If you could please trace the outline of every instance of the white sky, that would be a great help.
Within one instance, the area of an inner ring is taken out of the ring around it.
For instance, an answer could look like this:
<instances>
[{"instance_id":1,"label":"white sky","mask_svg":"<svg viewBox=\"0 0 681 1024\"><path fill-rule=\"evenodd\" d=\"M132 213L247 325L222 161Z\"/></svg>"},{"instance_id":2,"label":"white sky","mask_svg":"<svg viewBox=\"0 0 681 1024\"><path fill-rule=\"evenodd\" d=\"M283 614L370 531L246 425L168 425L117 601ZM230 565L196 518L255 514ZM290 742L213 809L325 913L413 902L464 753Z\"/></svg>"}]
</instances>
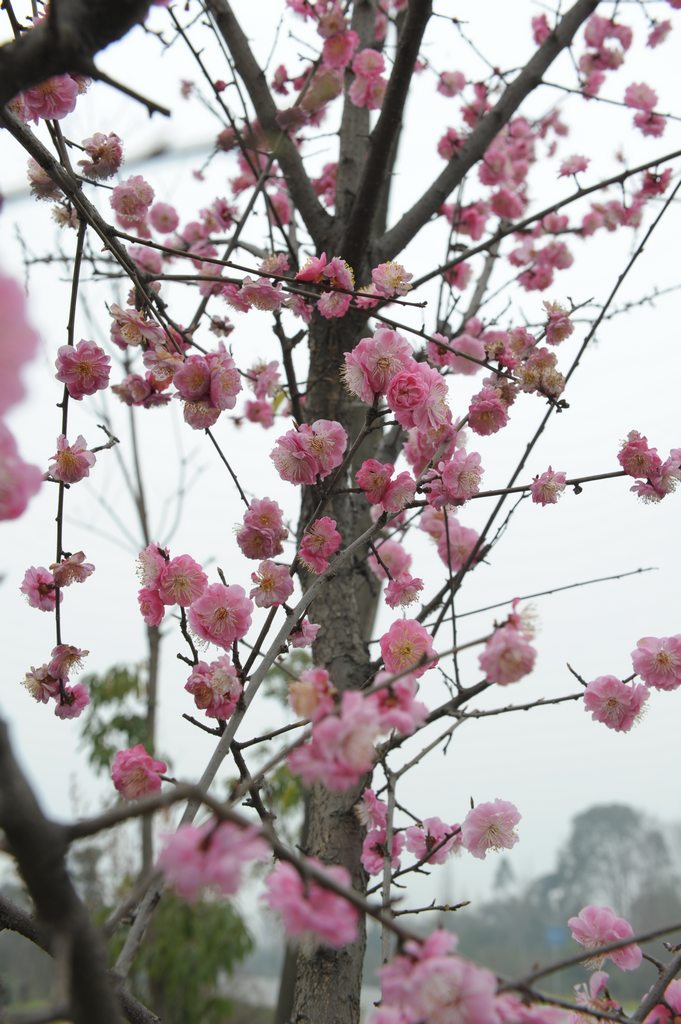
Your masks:
<instances>
[{"instance_id":1,"label":"white sky","mask_svg":"<svg viewBox=\"0 0 681 1024\"><path fill-rule=\"evenodd\" d=\"M586 678L631 673L629 654L641 636L681 633L680 496L646 506L629 493L627 480L596 483L546 509L524 503L490 561L470 575L456 605L462 611L564 584L650 566L658 571L536 600L539 655L535 672L520 684L487 693L478 705L489 707L576 692L566 661ZM524 816L511 862L521 876L543 869L567 833L571 816L595 802L628 802L668 821L681 818L678 783L680 692L652 693L646 718L628 735L613 734L573 704L468 723L458 731L445 759L437 754L409 777L400 799L423 815L459 821L473 796L477 803L499 797L515 802ZM521 479L525 483L550 464L571 476L617 470L616 451L628 431L638 428L663 455L681 444L678 385L681 368L678 292L604 323L566 394L570 409L552 421ZM79 724L56 720L50 707L36 706L18 684L29 666L46 661L54 642L53 617L28 607L17 591L26 567L54 561L56 488L46 484L21 521L2 524L0 606L7 641L3 706L24 764L49 812L64 817L77 810L91 810L114 797L110 786L92 784L78 742ZM112 453L104 452L89 479L67 492L66 549L85 551L98 570L85 585L67 590L62 607L64 640L91 649L87 670L101 672L117 661L134 662L144 656L144 634L136 604L135 551L107 517L107 506L131 523L131 507ZM170 551L222 566L229 581L248 587L252 566L237 555L232 531L243 515L239 500L206 439L185 427L174 408L142 413L144 468L155 530L168 515L183 457L193 480ZM95 131L116 129L131 155L203 142L207 153L215 130L207 115L177 99L177 78L196 76L177 45L159 60L155 41L137 32L102 60L108 70L177 110L177 121L147 120L143 111L105 87L94 87L65 125L69 135L78 140ZM59 388L52 376L54 352L66 340L67 294L58 269L32 268L30 310L44 345L28 376L29 396L9 419L27 459L46 467L59 431ZM593 158L585 182L615 171L614 154L621 146L631 165L679 147L679 124L671 121L662 140L647 140L631 130L631 112L576 102L564 112L572 131L563 154L585 153ZM603 301L638 238L623 231L583 243L569 241L576 262L547 293L512 294L529 321L541 319L541 298ZM189 778L201 770L212 749L212 739L180 719L194 705L182 689L188 671L174 656L183 647L171 631L165 643L161 683L159 751L172 756L174 774ZM457 101L433 97L425 80L418 82L408 110L409 141L401 148L397 208L404 208L441 165L433 147L446 125L456 121ZM540 8L468 0L456 9L494 64L515 67L530 50L529 17ZM267 456L284 423L265 433L254 426L235 435L230 424L221 422L216 431L249 494L276 497L294 522L298 503L293 488L279 481ZM215 190L206 194L190 176L202 156L134 167L152 182L158 197L178 204L185 220L226 189L235 165L223 156L207 172ZM468 448L482 453L486 487L502 487L545 408L536 397L522 396L512 410L510 427L491 439L471 437ZM678 283L678 204L654 235L619 296L617 306ZM2 268L23 276L16 228L33 254L50 252L52 231L46 206L16 198L0 216ZM674 108L677 42L673 37L666 47L645 53L604 92L618 99L630 81L651 81L660 95L659 110ZM278 355L269 335L267 314L255 311L240 319L230 340L239 366ZM115 433L126 438L126 408L100 396L71 405L69 437L83 432L91 444L102 443L95 425L105 402ZM122 299L120 284L96 283L87 293L95 328L81 309L77 335L101 341L109 331L104 303ZM270 52L279 4L236 4L261 56ZM460 858L453 870L454 899L483 893L498 863L493 857L482 863ZM25 159L11 139L0 138L0 189L9 195L22 184ZM440 260L443 243L429 227L403 260L416 275ZM415 537L415 565L431 595L441 584L442 566L425 537ZM444 32L429 52L437 69L471 66L453 35ZM535 169L532 192L544 205L569 192L552 165ZM284 715L267 702L250 713L240 737L254 736ZM459 637L463 640L489 632L494 612L461 620ZM452 381L453 409L461 413L479 382ZM559 351L559 366L567 368L588 327L582 323ZM463 508L461 522L480 527L491 507L488 499ZM434 672L422 681L422 698L434 705L442 694ZM478 680L477 652L462 661L465 682ZM557 95L547 89L531 106L532 112L547 110ZM65 251L73 252L74 235L60 236ZM272 10L272 22L263 26L262 9ZM450 636L442 632L437 647L450 646Z\"/></svg>"}]
</instances>

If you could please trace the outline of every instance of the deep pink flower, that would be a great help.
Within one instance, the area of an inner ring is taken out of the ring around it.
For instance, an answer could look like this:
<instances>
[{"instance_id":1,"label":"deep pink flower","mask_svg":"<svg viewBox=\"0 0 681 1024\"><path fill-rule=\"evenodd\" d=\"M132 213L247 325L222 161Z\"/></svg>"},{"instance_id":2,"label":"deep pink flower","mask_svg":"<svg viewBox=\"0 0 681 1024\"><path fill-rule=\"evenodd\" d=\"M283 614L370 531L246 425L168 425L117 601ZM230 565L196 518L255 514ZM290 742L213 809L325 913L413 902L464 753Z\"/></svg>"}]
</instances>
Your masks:
<instances>
[{"instance_id":1,"label":"deep pink flower","mask_svg":"<svg viewBox=\"0 0 681 1024\"><path fill-rule=\"evenodd\" d=\"M325 516L314 521L306 532L303 537L298 554L299 559L313 572L318 573L325 571L329 564L329 560L338 550L342 541L341 534L335 529L336 525L335 520Z\"/></svg>"},{"instance_id":2,"label":"deep pink flower","mask_svg":"<svg viewBox=\"0 0 681 1024\"><path fill-rule=\"evenodd\" d=\"M57 440L57 453L51 457L54 461L49 465L48 470L53 479L66 483L72 484L78 482L89 475L89 471L96 461L96 457L87 447L87 443L82 435L78 435L73 445L69 445L66 437L62 433Z\"/></svg>"},{"instance_id":3,"label":"deep pink flower","mask_svg":"<svg viewBox=\"0 0 681 1024\"><path fill-rule=\"evenodd\" d=\"M623 470L630 476L650 478L658 472L662 464L662 460L657 453L657 449L649 447L646 437L641 435L638 431L633 430L629 433L618 454L617 458Z\"/></svg>"},{"instance_id":4,"label":"deep pink flower","mask_svg":"<svg viewBox=\"0 0 681 1024\"><path fill-rule=\"evenodd\" d=\"M380 503L386 492L394 471L394 465L387 463L381 463L373 459L365 459L355 475L356 482L364 492L368 500L372 504Z\"/></svg>"},{"instance_id":5,"label":"deep pink flower","mask_svg":"<svg viewBox=\"0 0 681 1024\"><path fill-rule=\"evenodd\" d=\"M66 681L73 670L77 671L81 669L83 660L90 652L76 647L73 645L59 644L51 651L51 659L47 666L48 673L52 677Z\"/></svg>"},{"instance_id":6,"label":"deep pink flower","mask_svg":"<svg viewBox=\"0 0 681 1024\"><path fill-rule=\"evenodd\" d=\"M466 79L462 72L458 71L444 71L439 76L437 90L440 94L450 98L456 95L462 91L466 84Z\"/></svg>"},{"instance_id":7,"label":"deep pink flower","mask_svg":"<svg viewBox=\"0 0 681 1024\"><path fill-rule=\"evenodd\" d=\"M54 712L56 716L62 719L70 719L79 717L82 712L90 702L90 697L87 689L84 685L79 683L72 687L64 686L63 690L56 698L56 702Z\"/></svg>"},{"instance_id":8,"label":"deep pink flower","mask_svg":"<svg viewBox=\"0 0 681 1024\"><path fill-rule=\"evenodd\" d=\"M503 685L516 682L532 671L536 657L536 651L527 641L526 637L511 625L505 625L495 631L487 643L483 652L479 657L480 668L485 672L487 681Z\"/></svg>"},{"instance_id":9,"label":"deep pink flower","mask_svg":"<svg viewBox=\"0 0 681 1024\"><path fill-rule=\"evenodd\" d=\"M138 744L133 747L116 753L111 770L111 776L115 787L124 800L133 800L160 790L161 786L161 780L160 775L167 772L167 764L152 757L146 750L143 744Z\"/></svg>"},{"instance_id":10,"label":"deep pink flower","mask_svg":"<svg viewBox=\"0 0 681 1024\"><path fill-rule=\"evenodd\" d=\"M397 577L389 581L386 587L384 598L386 603L390 608L401 607L405 607L417 600L424 586L424 579L412 577L409 573L405 572Z\"/></svg>"},{"instance_id":11,"label":"deep pink flower","mask_svg":"<svg viewBox=\"0 0 681 1024\"><path fill-rule=\"evenodd\" d=\"M629 937L634 935L632 927L625 919L617 917L610 908L588 905L580 911L578 916L570 918L567 922L574 939L589 950ZM624 971L637 969L642 961L642 954L638 945L630 945L609 953L601 955L596 954L588 959L591 964L599 967L606 959L610 959Z\"/></svg>"},{"instance_id":12,"label":"deep pink flower","mask_svg":"<svg viewBox=\"0 0 681 1024\"><path fill-rule=\"evenodd\" d=\"M638 641L636 649L632 653L632 661L634 670L646 685L662 690L673 690L681 685L681 634L670 637L659 638L651 637L644 637Z\"/></svg>"},{"instance_id":13,"label":"deep pink flower","mask_svg":"<svg viewBox=\"0 0 681 1024\"><path fill-rule=\"evenodd\" d=\"M361 864L369 875L381 874L384 870L387 847L387 828L383 825L369 831L364 838L361 855ZM400 855L404 847L405 841L404 833L394 832L392 836L389 861L391 869L396 870L400 868Z\"/></svg>"},{"instance_id":14,"label":"deep pink flower","mask_svg":"<svg viewBox=\"0 0 681 1024\"><path fill-rule=\"evenodd\" d=\"M269 852L268 847L255 826L241 827L231 822L215 823L210 821L201 826L185 825L180 827L175 834L168 838L158 859L158 866L168 882L181 898L191 902L197 899L202 889L209 888L225 895L232 895L238 891L245 862L266 859Z\"/></svg>"},{"instance_id":15,"label":"deep pink flower","mask_svg":"<svg viewBox=\"0 0 681 1024\"><path fill-rule=\"evenodd\" d=\"M491 802L479 804L468 813L461 826L462 844L475 858L484 859L488 850L510 849L519 841L515 828L522 817L513 804L507 801L496 799Z\"/></svg>"},{"instance_id":16,"label":"deep pink flower","mask_svg":"<svg viewBox=\"0 0 681 1024\"><path fill-rule=\"evenodd\" d=\"M0 274L0 416L22 398L25 390L19 378L19 371L23 364L32 358L37 348L39 338L26 319L26 304L23 290L17 282L10 278Z\"/></svg>"},{"instance_id":17,"label":"deep pink flower","mask_svg":"<svg viewBox=\"0 0 681 1024\"><path fill-rule=\"evenodd\" d=\"M530 491L532 501L544 506L548 504L555 504L565 489L566 483L566 473L553 471L551 465L548 470L534 478Z\"/></svg>"},{"instance_id":18,"label":"deep pink flower","mask_svg":"<svg viewBox=\"0 0 681 1024\"><path fill-rule=\"evenodd\" d=\"M344 898L330 891L311 879L302 880L297 871L289 863L279 862L266 881L267 894L264 898L268 906L280 914L287 934L291 936L308 936L326 945L339 948L353 941L357 934L358 911ZM323 865L313 858L309 858L310 862L339 884L349 889L351 885L349 872L344 867Z\"/></svg>"},{"instance_id":19,"label":"deep pink flower","mask_svg":"<svg viewBox=\"0 0 681 1024\"><path fill-rule=\"evenodd\" d=\"M251 580L255 585L250 592L250 596L258 607L268 608L280 605L293 593L294 585L290 573L290 567L286 565L280 565L270 560L264 560L259 564L257 572L251 573Z\"/></svg>"},{"instance_id":20,"label":"deep pink flower","mask_svg":"<svg viewBox=\"0 0 681 1024\"><path fill-rule=\"evenodd\" d=\"M164 617L166 606L162 600L157 589L149 587L143 587L138 592L137 598L140 610L144 621L147 626L159 626Z\"/></svg>"},{"instance_id":21,"label":"deep pink flower","mask_svg":"<svg viewBox=\"0 0 681 1024\"><path fill-rule=\"evenodd\" d=\"M92 395L97 391L107 387L109 380L111 361L101 348L92 341L81 340L76 346L61 346L58 350L56 365L57 369L56 378L66 385L69 395L76 400L80 400L86 395Z\"/></svg>"},{"instance_id":22,"label":"deep pink flower","mask_svg":"<svg viewBox=\"0 0 681 1024\"><path fill-rule=\"evenodd\" d=\"M143 586L157 589L161 574L167 563L169 554L168 549L161 549L158 543L151 543L139 553L137 561L137 575Z\"/></svg>"},{"instance_id":23,"label":"deep pink flower","mask_svg":"<svg viewBox=\"0 0 681 1024\"><path fill-rule=\"evenodd\" d=\"M569 311L558 303L544 300L543 304L547 313L548 318L545 329L546 333L546 340L548 344L555 345L560 343L572 334L574 330L574 326L571 320Z\"/></svg>"},{"instance_id":24,"label":"deep pink flower","mask_svg":"<svg viewBox=\"0 0 681 1024\"><path fill-rule=\"evenodd\" d=\"M139 175L134 175L122 182L114 188L110 198L110 203L116 214L118 222L125 228L137 228L145 222L147 214L154 198L154 192L150 185Z\"/></svg>"},{"instance_id":25,"label":"deep pink flower","mask_svg":"<svg viewBox=\"0 0 681 1024\"><path fill-rule=\"evenodd\" d=\"M40 566L27 569L19 590L25 595L30 606L46 611L54 611L56 604L56 587L53 574L44 567ZM59 600L63 600L63 594L59 592Z\"/></svg>"},{"instance_id":26,"label":"deep pink flower","mask_svg":"<svg viewBox=\"0 0 681 1024\"><path fill-rule=\"evenodd\" d=\"M255 559L270 558L279 554L283 551L282 541L287 537L288 531L283 525L283 513L278 504L269 498L254 499L245 514L242 527L238 531L236 537L237 543L245 557Z\"/></svg>"},{"instance_id":27,"label":"deep pink flower","mask_svg":"<svg viewBox=\"0 0 681 1024\"><path fill-rule=\"evenodd\" d=\"M84 139L82 143L86 158L78 161L84 175L94 180L104 180L110 178L118 171L123 159L122 143L117 134L113 132L105 134L98 132L91 137Z\"/></svg>"},{"instance_id":28,"label":"deep pink flower","mask_svg":"<svg viewBox=\"0 0 681 1024\"><path fill-rule=\"evenodd\" d=\"M23 513L30 499L39 489L43 481L43 475L38 468L24 462L19 454L14 438L4 424L0 421L0 521L15 519Z\"/></svg>"},{"instance_id":29,"label":"deep pink flower","mask_svg":"<svg viewBox=\"0 0 681 1024\"><path fill-rule=\"evenodd\" d=\"M239 676L230 659L226 654L210 663L199 661L192 671L185 685L185 690L192 694L197 708L204 711L208 717L226 720L231 717L241 696L243 689Z\"/></svg>"},{"instance_id":30,"label":"deep pink flower","mask_svg":"<svg viewBox=\"0 0 681 1024\"><path fill-rule=\"evenodd\" d=\"M189 606L199 598L207 586L207 577L200 565L189 556L185 554L174 558L164 564L157 581L159 596L165 605L177 604L183 607Z\"/></svg>"},{"instance_id":31,"label":"deep pink flower","mask_svg":"<svg viewBox=\"0 0 681 1024\"><path fill-rule=\"evenodd\" d=\"M618 732L628 732L641 717L643 706L650 695L646 686L640 684L628 685L613 675L607 675L598 678L589 683L584 692L584 708L591 713L593 719Z\"/></svg>"},{"instance_id":32,"label":"deep pink flower","mask_svg":"<svg viewBox=\"0 0 681 1024\"><path fill-rule=\"evenodd\" d=\"M507 406L496 389L486 386L472 398L468 412L468 424L475 433L485 436L495 433L508 423L508 415Z\"/></svg>"},{"instance_id":33,"label":"deep pink flower","mask_svg":"<svg viewBox=\"0 0 681 1024\"><path fill-rule=\"evenodd\" d=\"M420 677L427 670L436 666L437 658L432 643L432 637L425 628L414 619L401 619L394 622L388 631L380 639L381 652L386 670L393 674L398 674L410 669L416 677Z\"/></svg>"},{"instance_id":34,"label":"deep pink flower","mask_svg":"<svg viewBox=\"0 0 681 1024\"><path fill-rule=\"evenodd\" d=\"M456 824L448 825L438 817L425 818L421 825L409 827L405 830L406 846L407 850L415 855L418 860L425 860L433 864L443 864L455 849L462 845L462 835L460 826Z\"/></svg>"},{"instance_id":35,"label":"deep pink flower","mask_svg":"<svg viewBox=\"0 0 681 1024\"><path fill-rule=\"evenodd\" d=\"M189 608L188 621L193 632L202 639L229 650L234 641L242 638L250 628L253 603L247 598L242 587L238 585L213 584L207 587L201 596Z\"/></svg>"}]
</instances>

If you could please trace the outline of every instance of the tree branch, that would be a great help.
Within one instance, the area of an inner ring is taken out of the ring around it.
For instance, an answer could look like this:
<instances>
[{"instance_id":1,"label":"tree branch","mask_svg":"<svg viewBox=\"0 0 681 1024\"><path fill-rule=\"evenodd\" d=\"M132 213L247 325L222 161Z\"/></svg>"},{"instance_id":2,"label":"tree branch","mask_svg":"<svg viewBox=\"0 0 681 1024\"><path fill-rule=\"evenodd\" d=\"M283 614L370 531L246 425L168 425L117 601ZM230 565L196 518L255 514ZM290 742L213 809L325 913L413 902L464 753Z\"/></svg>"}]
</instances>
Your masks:
<instances>
[{"instance_id":1,"label":"tree branch","mask_svg":"<svg viewBox=\"0 0 681 1024\"><path fill-rule=\"evenodd\" d=\"M523 101L541 82L542 76L562 50L570 44L580 26L598 5L598 0L578 0L512 83L506 89L496 105L480 122L467 139L462 148L426 191L392 228L378 241L374 251L374 259L379 263L393 258L411 241L462 180L468 170L480 160L494 138L510 119Z\"/></svg>"}]
</instances>

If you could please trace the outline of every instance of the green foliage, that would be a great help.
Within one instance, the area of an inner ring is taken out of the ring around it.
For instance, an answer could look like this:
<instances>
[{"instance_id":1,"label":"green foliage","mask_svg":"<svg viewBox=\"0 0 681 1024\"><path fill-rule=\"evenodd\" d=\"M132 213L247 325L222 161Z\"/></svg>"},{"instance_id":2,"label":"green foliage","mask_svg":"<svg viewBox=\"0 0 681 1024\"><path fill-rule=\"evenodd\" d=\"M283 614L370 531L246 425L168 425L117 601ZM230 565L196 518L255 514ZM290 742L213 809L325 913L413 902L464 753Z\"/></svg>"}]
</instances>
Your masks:
<instances>
[{"instance_id":1,"label":"green foliage","mask_svg":"<svg viewBox=\"0 0 681 1024\"><path fill-rule=\"evenodd\" d=\"M141 998L147 1001L166 1024L220 1024L229 1018L231 1009L229 1001L219 993L220 974L232 973L234 966L251 951L253 944L250 934L236 911L228 903L206 900L193 904L182 902L170 892L165 892L135 966L133 986Z\"/></svg>"},{"instance_id":2,"label":"green foliage","mask_svg":"<svg viewBox=\"0 0 681 1024\"><path fill-rule=\"evenodd\" d=\"M90 675L84 680L90 691L91 701L83 720L82 735L88 747L88 758L95 771L108 771L116 752L147 741L145 712L146 686L144 679L144 669L114 666L102 675Z\"/></svg>"}]
</instances>

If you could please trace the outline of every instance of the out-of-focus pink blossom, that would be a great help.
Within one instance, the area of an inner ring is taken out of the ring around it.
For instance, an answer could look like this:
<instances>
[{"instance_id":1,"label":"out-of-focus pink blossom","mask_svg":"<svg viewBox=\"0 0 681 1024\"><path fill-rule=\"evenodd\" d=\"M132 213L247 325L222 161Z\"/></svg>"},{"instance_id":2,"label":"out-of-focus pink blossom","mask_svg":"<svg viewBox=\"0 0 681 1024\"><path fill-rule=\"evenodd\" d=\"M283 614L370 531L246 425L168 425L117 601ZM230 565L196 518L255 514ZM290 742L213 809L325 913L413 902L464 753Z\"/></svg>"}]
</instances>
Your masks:
<instances>
[{"instance_id":1,"label":"out-of-focus pink blossom","mask_svg":"<svg viewBox=\"0 0 681 1024\"><path fill-rule=\"evenodd\" d=\"M503 685L516 682L532 671L536 658L536 650L527 641L526 637L518 630L509 624L495 630L491 638L487 641L484 651L479 657L480 668L485 672L487 681Z\"/></svg>"},{"instance_id":2,"label":"out-of-focus pink blossom","mask_svg":"<svg viewBox=\"0 0 681 1024\"><path fill-rule=\"evenodd\" d=\"M30 499L39 490L44 476L38 468L24 462L19 453L13 436L1 421L0 424L0 521L15 519L23 513Z\"/></svg>"},{"instance_id":3,"label":"out-of-focus pink blossom","mask_svg":"<svg viewBox=\"0 0 681 1024\"><path fill-rule=\"evenodd\" d=\"M327 715L333 710L336 691L331 682L328 671L323 668L316 667L303 671L298 679L290 684L288 698L291 706L298 716L315 721Z\"/></svg>"},{"instance_id":4,"label":"out-of-focus pink blossom","mask_svg":"<svg viewBox=\"0 0 681 1024\"><path fill-rule=\"evenodd\" d=\"M424 818L422 825L409 827L405 830L406 846L407 850L415 855L418 860L423 860L433 864L443 864L455 850L462 845L462 835L460 826L456 824L448 825L438 817Z\"/></svg>"},{"instance_id":5,"label":"out-of-focus pink blossom","mask_svg":"<svg viewBox=\"0 0 681 1024\"><path fill-rule=\"evenodd\" d=\"M611 908L588 905L580 911L579 916L571 917L567 922L574 939L590 951L616 941L633 937L634 932L628 921L615 915ZM596 953L588 959L591 964L599 967L606 959L610 959L621 969L626 971L638 968L642 961L642 954L639 947L634 944L602 955Z\"/></svg>"},{"instance_id":6,"label":"out-of-focus pink blossom","mask_svg":"<svg viewBox=\"0 0 681 1024\"><path fill-rule=\"evenodd\" d=\"M161 788L161 774L167 773L167 763L154 759L146 750L143 744L138 744L133 747L116 753L111 770L111 776L115 787L124 800L133 800L157 791Z\"/></svg>"},{"instance_id":7,"label":"out-of-focus pink blossom","mask_svg":"<svg viewBox=\"0 0 681 1024\"><path fill-rule=\"evenodd\" d=\"M385 825L377 828L370 830L364 838L361 855L361 861L362 865L369 875L379 874L383 871L387 854L387 830ZM391 838L390 856L389 860L391 869L396 871L400 866L400 855L405 843L404 833L394 833Z\"/></svg>"},{"instance_id":8,"label":"out-of-focus pink blossom","mask_svg":"<svg viewBox=\"0 0 681 1024\"><path fill-rule=\"evenodd\" d=\"M19 378L19 371L23 364L32 358L36 351L38 343L38 336L28 322L26 314L26 304L23 291L18 283L12 279L0 273L0 416L22 398L25 390Z\"/></svg>"},{"instance_id":9,"label":"out-of-focus pink blossom","mask_svg":"<svg viewBox=\"0 0 681 1024\"><path fill-rule=\"evenodd\" d=\"M358 912L346 899L330 891L311 879L303 880L293 866L280 861L267 879L265 901L270 909L277 911L281 916L287 936L307 936L326 945L339 948L353 941L357 934ZM336 883L349 889L351 885L350 875L345 868L338 866L327 866L310 857L309 861Z\"/></svg>"},{"instance_id":10,"label":"out-of-focus pink blossom","mask_svg":"<svg viewBox=\"0 0 681 1024\"><path fill-rule=\"evenodd\" d=\"M365 700L360 693L345 691L342 696L339 714L330 714L314 723L310 742L293 750L288 757L288 763L292 772L301 776L307 786L320 781L332 791L342 791L357 783L362 776L372 769L375 753L374 742L380 730L378 717L375 707Z\"/></svg>"},{"instance_id":11,"label":"out-of-focus pink blossom","mask_svg":"<svg viewBox=\"0 0 681 1024\"><path fill-rule=\"evenodd\" d=\"M158 859L158 866L167 881L181 898L191 902L196 900L205 887L225 895L234 895L241 885L243 868L246 862L266 859L269 852L268 847L255 826L241 827L231 822L224 821L219 823L208 822L202 826L186 825L180 827L176 833L167 839Z\"/></svg>"}]
</instances>

